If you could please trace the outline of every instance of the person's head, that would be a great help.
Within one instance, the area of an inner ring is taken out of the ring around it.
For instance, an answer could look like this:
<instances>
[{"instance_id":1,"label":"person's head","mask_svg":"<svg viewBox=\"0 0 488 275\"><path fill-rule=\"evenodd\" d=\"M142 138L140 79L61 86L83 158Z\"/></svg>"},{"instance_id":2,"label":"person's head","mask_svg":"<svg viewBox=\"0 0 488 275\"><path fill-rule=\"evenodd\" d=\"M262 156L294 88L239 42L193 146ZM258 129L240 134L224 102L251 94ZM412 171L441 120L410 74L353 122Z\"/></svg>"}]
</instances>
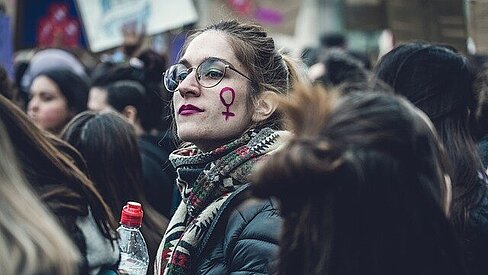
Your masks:
<instances>
[{"instance_id":1,"label":"person's head","mask_svg":"<svg viewBox=\"0 0 488 275\"><path fill-rule=\"evenodd\" d=\"M122 116L114 112L98 113L87 111L78 115L66 126L61 135L61 138L73 146L81 153L87 164L88 172L96 187L104 198L109 206L114 212L117 215L128 200L139 200L142 193L140 184L142 183L142 165L134 129Z\"/></svg>"},{"instance_id":2,"label":"person's head","mask_svg":"<svg viewBox=\"0 0 488 275\"><path fill-rule=\"evenodd\" d=\"M165 70L167 66L167 61L166 57L162 55L151 49L147 49L138 54L137 59L142 62L142 68L144 72L145 80L149 82L156 83L160 83L162 74Z\"/></svg>"},{"instance_id":3,"label":"person's head","mask_svg":"<svg viewBox=\"0 0 488 275\"><path fill-rule=\"evenodd\" d=\"M138 85L137 90L141 90L143 95L143 99L137 99L138 102L142 100L143 102L137 103L145 106L137 109L137 117L140 121L140 125L145 132L149 132L154 129L167 129L169 123L162 117L169 112L168 107L169 98L166 93L165 98L159 98L162 95L160 82L161 78L161 74L159 74L159 81L156 85L155 75L158 71L155 66L164 65L158 60L151 60L156 58L149 51L141 60L143 63L142 68L123 65L114 66L101 73L94 75L91 84L88 103L88 109L95 111L104 111L102 110L113 108L112 103L120 105L119 101L125 97L124 102L128 100L126 92L124 96L113 93L114 84L120 81L127 81L123 83L131 82L130 86ZM107 91L110 86L112 86L112 92ZM119 83L118 87L126 86ZM124 106L118 110L120 113ZM134 106L134 102L130 105Z\"/></svg>"},{"instance_id":4,"label":"person's head","mask_svg":"<svg viewBox=\"0 0 488 275\"><path fill-rule=\"evenodd\" d=\"M437 130L453 164L454 174L453 180L454 186L452 212L453 219L458 228L462 228L466 217L465 213L475 206L481 197L479 179L479 174L483 169L470 129L475 116L476 102L473 86L475 76L466 58L447 47L421 43L409 43L396 48L382 57L375 69L376 77L390 85L397 93L404 96L429 116Z\"/></svg>"},{"instance_id":5,"label":"person's head","mask_svg":"<svg viewBox=\"0 0 488 275\"><path fill-rule=\"evenodd\" d=\"M145 77L144 72L142 68L125 64L115 64L110 65L104 64L98 68L93 72L91 81L90 82L90 93L93 88L106 89L110 85L118 81L125 80L129 80L136 81L142 84L145 82Z\"/></svg>"},{"instance_id":6,"label":"person's head","mask_svg":"<svg viewBox=\"0 0 488 275\"><path fill-rule=\"evenodd\" d=\"M320 38L320 45L324 48L337 48L346 49L347 47L347 43L345 35L341 33L325 33L327 34L323 34Z\"/></svg>"},{"instance_id":7,"label":"person's head","mask_svg":"<svg viewBox=\"0 0 488 275\"><path fill-rule=\"evenodd\" d=\"M46 71L36 76L33 80L29 90L29 100L27 108L28 114L33 120L37 126L44 130L54 133L58 133L72 117L86 109L88 97L88 86L85 80L68 70L53 70Z\"/></svg>"},{"instance_id":8,"label":"person's head","mask_svg":"<svg viewBox=\"0 0 488 275\"><path fill-rule=\"evenodd\" d=\"M223 21L196 32L189 37L182 49L180 58L177 64L169 68L165 74L165 87L174 92L173 97L174 114L179 138L193 143L203 150L210 150L238 137L249 128L257 128L265 126L279 127L280 122L277 115L274 111L276 107L271 99L273 94L286 94L297 77L293 64L276 50L273 39L259 26L239 23L235 21Z\"/></svg>"},{"instance_id":9,"label":"person's head","mask_svg":"<svg viewBox=\"0 0 488 275\"><path fill-rule=\"evenodd\" d=\"M169 129L171 125L171 107L170 109L171 98L170 94L165 90L164 85L161 85L161 78L162 74L166 69L168 65L167 57L158 53L153 50L149 49L142 52L137 56L138 60L142 61L145 80L147 104L145 108L140 112L141 126L148 132L154 129L163 130Z\"/></svg>"},{"instance_id":10,"label":"person's head","mask_svg":"<svg viewBox=\"0 0 488 275\"><path fill-rule=\"evenodd\" d=\"M127 201L138 201L144 206L144 216L142 229L152 261L168 221L156 211L147 201L142 187L143 179L141 158L134 129L120 114L114 112L98 113L86 111L75 117L66 127L61 135L62 139L74 146L82 155L86 161L89 175L116 218L120 218L120 211Z\"/></svg>"},{"instance_id":11,"label":"person's head","mask_svg":"<svg viewBox=\"0 0 488 275\"><path fill-rule=\"evenodd\" d=\"M283 100L282 108L295 134L282 149L274 154L256 171L253 188L258 196L274 196L279 200L281 213L284 219L279 274L459 274L461 266L456 243L446 215L450 199L447 162L433 128L426 116L404 99L391 94L372 92L352 92L342 96L319 88L303 88L293 92L290 100Z\"/></svg>"},{"instance_id":12,"label":"person's head","mask_svg":"<svg viewBox=\"0 0 488 275\"><path fill-rule=\"evenodd\" d=\"M121 80L109 85L106 90L106 97L103 103L104 103L102 107L99 111L104 112L111 111L115 111L126 117L133 126L140 125L140 114L146 105L146 91L142 85L135 81L125 80Z\"/></svg>"},{"instance_id":13,"label":"person's head","mask_svg":"<svg viewBox=\"0 0 488 275\"><path fill-rule=\"evenodd\" d=\"M68 275L77 273L77 267L80 261L80 256L77 248L62 229L55 218L46 208L30 188L21 170L7 131L2 122L0 121L0 175L0 250L3 251L0 256L0 266L3 274L59 274Z\"/></svg>"},{"instance_id":14,"label":"person's head","mask_svg":"<svg viewBox=\"0 0 488 275\"><path fill-rule=\"evenodd\" d=\"M387 83L398 93L404 96L427 114L435 124L443 120L456 116L463 120L467 120L471 110L475 108L476 102L473 91L474 73L466 58L447 47L421 43L409 43L397 47L382 57L374 70L377 78Z\"/></svg>"},{"instance_id":15,"label":"person's head","mask_svg":"<svg viewBox=\"0 0 488 275\"><path fill-rule=\"evenodd\" d=\"M108 226L116 226L108 208L93 184L80 169L78 165L82 159L73 147L51 134L40 129L18 108L6 99L0 95L0 121L4 124L11 139L13 147L19 160L20 166L30 184L42 199L57 216L87 216L90 208L97 224L106 237L111 238Z\"/></svg>"},{"instance_id":16,"label":"person's head","mask_svg":"<svg viewBox=\"0 0 488 275\"><path fill-rule=\"evenodd\" d=\"M22 74L19 87L23 92L27 93L31 85L34 78L41 73L52 70L68 70L75 74L87 82L88 78L86 69L82 62L72 53L66 50L58 48L46 48L48 49L43 49L35 53L29 61L27 66Z\"/></svg>"},{"instance_id":17,"label":"person's head","mask_svg":"<svg viewBox=\"0 0 488 275\"><path fill-rule=\"evenodd\" d=\"M320 62L312 66L309 71L312 71L316 68L319 72L314 76L309 74L309 80L320 83L328 87L335 87L341 85L351 85L365 83L368 81L368 72L364 67L362 63L345 52L337 50L329 50Z\"/></svg>"}]
</instances>

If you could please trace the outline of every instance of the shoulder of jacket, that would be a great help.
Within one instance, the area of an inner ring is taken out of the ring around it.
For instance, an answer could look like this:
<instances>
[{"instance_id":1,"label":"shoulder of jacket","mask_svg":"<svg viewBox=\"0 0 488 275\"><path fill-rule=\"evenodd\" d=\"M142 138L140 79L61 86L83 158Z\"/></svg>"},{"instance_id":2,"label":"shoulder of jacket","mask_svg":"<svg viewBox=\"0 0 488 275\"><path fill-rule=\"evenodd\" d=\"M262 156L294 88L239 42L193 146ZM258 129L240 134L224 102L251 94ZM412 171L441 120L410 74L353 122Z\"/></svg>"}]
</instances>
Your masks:
<instances>
[{"instance_id":1,"label":"shoulder of jacket","mask_svg":"<svg viewBox=\"0 0 488 275\"><path fill-rule=\"evenodd\" d=\"M231 220L234 215L240 215L243 222L248 223L252 222L255 219L264 214L269 215L275 215L279 216L279 214L276 203L272 199L268 199L248 198L239 205L235 209L231 216Z\"/></svg>"},{"instance_id":2,"label":"shoulder of jacket","mask_svg":"<svg viewBox=\"0 0 488 275\"><path fill-rule=\"evenodd\" d=\"M224 239L225 247L230 248L234 246L239 240L251 240L264 241L274 243L279 239L279 234L276 233L280 231L282 221L275 203L271 199L259 200L261 199L250 198L238 205L231 213L228 220Z\"/></svg>"}]
</instances>

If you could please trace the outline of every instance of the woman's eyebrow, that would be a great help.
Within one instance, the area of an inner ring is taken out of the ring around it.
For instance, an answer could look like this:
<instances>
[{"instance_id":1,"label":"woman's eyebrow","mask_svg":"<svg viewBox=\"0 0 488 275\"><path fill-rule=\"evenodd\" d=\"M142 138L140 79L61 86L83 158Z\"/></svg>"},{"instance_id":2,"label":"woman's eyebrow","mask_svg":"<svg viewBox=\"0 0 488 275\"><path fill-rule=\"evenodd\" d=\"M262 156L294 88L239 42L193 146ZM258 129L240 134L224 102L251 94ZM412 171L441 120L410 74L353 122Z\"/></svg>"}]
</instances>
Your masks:
<instances>
[{"instance_id":1,"label":"woman's eyebrow","mask_svg":"<svg viewBox=\"0 0 488 275\"><path fill-rule=\"evenodd\" d=\"M190 63L184 58L183 58L177 63L182 64L187 67L190 67Z\"/></svg>"}]
</instances>

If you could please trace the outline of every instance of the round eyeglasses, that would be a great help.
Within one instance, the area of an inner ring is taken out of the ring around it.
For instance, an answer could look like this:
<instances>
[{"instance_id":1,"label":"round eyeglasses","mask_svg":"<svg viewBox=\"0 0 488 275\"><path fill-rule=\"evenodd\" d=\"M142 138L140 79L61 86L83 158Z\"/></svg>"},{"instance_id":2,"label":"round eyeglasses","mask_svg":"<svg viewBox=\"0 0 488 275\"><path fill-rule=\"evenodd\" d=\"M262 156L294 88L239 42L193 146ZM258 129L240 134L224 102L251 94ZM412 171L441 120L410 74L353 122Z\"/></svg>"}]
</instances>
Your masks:
<instances>
[{"instance_id":1,"label":"round eyeglasses","mask_svg":"<svg viewBox=\"0 0 488 275\"><path fill-rule=\"evenodd\" d=\"M188 68L184 65L179 63L171 66L164 74L163 77L164 85L169 92L176 92L179 85L194 69L196 71L195 76L198 83L205 88L211 88L218 85L226 75L227 69L233 70L250 81L251 79L236 69L229 63L219 58L207 58L195 68L193 67Z\"/></svg>"}]
</instances>

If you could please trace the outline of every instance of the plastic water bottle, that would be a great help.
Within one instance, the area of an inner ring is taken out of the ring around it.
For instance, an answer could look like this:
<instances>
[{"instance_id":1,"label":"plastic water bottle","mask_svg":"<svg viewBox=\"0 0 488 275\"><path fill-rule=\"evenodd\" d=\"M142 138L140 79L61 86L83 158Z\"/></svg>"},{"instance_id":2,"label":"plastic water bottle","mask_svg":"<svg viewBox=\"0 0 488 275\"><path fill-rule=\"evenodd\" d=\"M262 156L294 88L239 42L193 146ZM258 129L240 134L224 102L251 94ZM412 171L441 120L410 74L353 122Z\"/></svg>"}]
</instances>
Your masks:
<instances>
[{"instance_id":1,"label":"plastic water bottle","mask_svg":"<svg viewBox=\"0 0 488 275\"><path fill-rule=\"evenodd\" d=\"M143 213L141 204L136 202L128 202L123 208L120 221L120 226L117 230L119 237L119 245L121 253L121 258L119 266L119 271L130 275L146 275L149 263L149 259L147 247L144 239L139 229L142 223Z\"/></svg>"}]
</instances>

